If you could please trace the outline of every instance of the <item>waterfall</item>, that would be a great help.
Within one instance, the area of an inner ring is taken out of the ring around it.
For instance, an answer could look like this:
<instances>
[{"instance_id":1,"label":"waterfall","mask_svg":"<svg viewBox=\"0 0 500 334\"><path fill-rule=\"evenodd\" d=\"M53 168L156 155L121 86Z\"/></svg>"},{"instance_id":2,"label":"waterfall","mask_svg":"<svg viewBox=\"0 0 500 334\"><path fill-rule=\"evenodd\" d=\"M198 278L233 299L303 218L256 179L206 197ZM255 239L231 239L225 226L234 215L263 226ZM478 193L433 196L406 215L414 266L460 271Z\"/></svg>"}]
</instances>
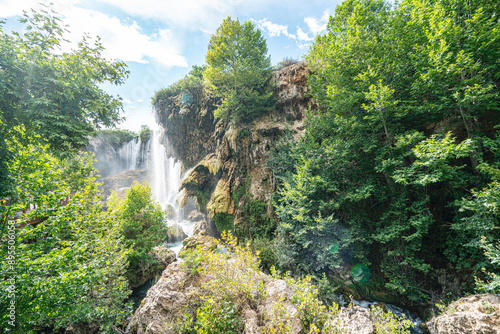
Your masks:
<instances>
[{"instance_id":1,"label":"waterfall","mask_svg":"<svg viewBox=\"0 0 500 334\"><path fill-rule=\"evenodd\" d=\"M179 189L181 181L181 164L171 157L167 157L165 146L161 144L161 134L159 129L154 129L151 140L150 153L150 173L152 193L156 200L159 202L163 209L167 209L170 205L178 214L179 208L177 200L179 193Z\"/></svg>"},{"instance_id":2,"label":"waterfall","mask_svg":"<svg viewBox=\"0 0 500 334\"><path fill-rule=\"evenodd\" d=\"M122 160L123 170L147 169L147 154L149 149L150 141L146 143L142 143L138 137L137 137L128 142L129 143L124 143L117 153L121 162Z\"/></svg>"}]
</instances>

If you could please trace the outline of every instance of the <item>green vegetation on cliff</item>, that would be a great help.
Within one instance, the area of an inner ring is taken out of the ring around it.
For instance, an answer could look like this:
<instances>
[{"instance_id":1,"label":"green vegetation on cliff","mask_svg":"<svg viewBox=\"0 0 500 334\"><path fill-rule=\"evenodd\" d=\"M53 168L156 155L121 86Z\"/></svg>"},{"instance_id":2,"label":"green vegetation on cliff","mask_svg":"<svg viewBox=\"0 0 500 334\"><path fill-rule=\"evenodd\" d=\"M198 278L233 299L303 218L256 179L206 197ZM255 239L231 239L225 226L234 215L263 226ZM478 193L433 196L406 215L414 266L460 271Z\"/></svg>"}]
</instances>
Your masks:
<instances>
[{"instance_id":1,"label":"green vegetation on cliff","mask_svg":"<svg viewBox=\"0 0 500 334\"><path fill-rule=\"evenodd\" d=\"M479 239L484 236L486 245L499 238L498 187L500 143L498 133L499 118L500 50L498 7L497 1L402 1L393 6L378 0L347 0L337 7L324 36L318 36L305 60L313 72L308 81L319 108L308 113L306 135L294 144L287 143L276 152L274 170L282 184L276 208L280 221L277 231L279 265L283 267L313 273L332 273L339 264L347 268L362 265L369 269L365 286L381 280L385 288L414 301L430 301L436 283L435 270L453 267L456 276L465 280L487 263ZM499 271L498 266L487 265L489 271ZM443 293L464 293L456 290Z\"/></svg>"},{"instance_id":2,"label":"green vegetation on cliff","mask_svg":"<svg viewBox=\"0 0 500 334\"><path fill-rule=\"evenodd\" d=\"M237 20L233 20L229 17L224 20L210 40L206 57L207 66L203 73L204 80L209 84L210 93L221 100L215 113L216 118L229 118L237 122L249 122L261 114L274 108L275 103L272 90L269 81L271 73L271 65L270 58L267 54L267 47L266 42L261 33L252 22L248 21L242 24Z\"/></svg>"}]
</instances>

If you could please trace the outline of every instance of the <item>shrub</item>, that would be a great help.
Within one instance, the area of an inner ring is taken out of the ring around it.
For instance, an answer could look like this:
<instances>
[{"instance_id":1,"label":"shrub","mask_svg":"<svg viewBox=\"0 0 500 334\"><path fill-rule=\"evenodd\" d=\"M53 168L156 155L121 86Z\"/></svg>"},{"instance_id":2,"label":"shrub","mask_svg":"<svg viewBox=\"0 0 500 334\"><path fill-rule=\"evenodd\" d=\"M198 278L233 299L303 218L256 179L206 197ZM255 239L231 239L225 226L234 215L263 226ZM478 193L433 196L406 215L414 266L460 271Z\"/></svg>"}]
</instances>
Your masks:
<instances>
[{"instance_id":1,"label":"shrub","mask_svg":"<svg viewBox=\"0 0 500 334\"><path fill-rule=\"evenodd\" d=\"M267 322L263 332L267 334L288 334L292 331L290 315L284 306L278 301L273 309L272 308L271 314L266 314L265 319Z\"/></svg>"},{"instance_id":2,"label":"shrub","mask_svg":"<svg viewBox=\"0 0 500 334\"><path fill-rule=\"evenodd\" d=\"M142 125L141 128L141 130L139 136L141 142L145 143L150 139L152 134L152 130L146 125Z\"/></svg>"},{"instance_id":3,"label":"shrub","mask_svg":"<svg viewBox=\"0 0 500 334\"><path fill-rule=\"evenodd\" d=\"M195 329L198 334L238 334L242 332L244 327L240 312L238 311L237 307L234 303L227 301L220 301L210 296L206 297L202 297L202 304L196 313L196 324Z\"/></svg>"},{"instance_id":4,"label":"shrub","mask_svg":"<svg viewBox=\"0 0 500 334\"><path fill-rule=\"evenodd\" d=\"M181 256L184 261L183 265L189 270L192 275L200 274L202 266L203 260L204 260L202 251L197 248L193 248L195 249L187 249L183 251Z\"/></svg>"},{"instance_id":5,"label":"shrub","mask_svg":"<svg viewBox=\"0 0 500 334\"><path fill-rule=\"evenodd\" d=\"M259 259L253 255L248 245L242 247L237 245L237 239L232 236L231 232L222 232L221 241L218 246L218 250L214 252L208 251L204 251L204 256L205 260L202 272L207 278L203 283L204 287L208 289L217 300L233 301L235 303L240 303L256 301L264 294L263 283L259 274Z\"/></svg>"},{"instance_id":6,"label":"shrub","mask_svg":"<svg viewBox=\"0 0 500 334\"><path fill-rule=\"evenodd\" d=\"M121 233L125 240L126 245L132 249L129 258L130 264L127 271L127 275L131 286L136 286L140 285L159 268L157 260L150 253L153 247L160 245L166 237L167 229L165 222L165 214L158 203L152 200L151 195L151 190L148 184L142 185L137 182L135 182L127 191L123 200L120 200L116 192L113 191L108 201L108 210L109 214L120 222L121 229Z\"/></svg>"},{"instance_id":7,"label":"shrub","mask_svg":"<svg viewBox=\"0 0 500 334\"><path fill-rule=\"evenodd\" d=\"M376 334L409 334L412 323L409 319L401 319L396 316L389 311L385 313L379 306L372 306L370 310L374 317L375 329Z\"/></svg>"}]
</instances>

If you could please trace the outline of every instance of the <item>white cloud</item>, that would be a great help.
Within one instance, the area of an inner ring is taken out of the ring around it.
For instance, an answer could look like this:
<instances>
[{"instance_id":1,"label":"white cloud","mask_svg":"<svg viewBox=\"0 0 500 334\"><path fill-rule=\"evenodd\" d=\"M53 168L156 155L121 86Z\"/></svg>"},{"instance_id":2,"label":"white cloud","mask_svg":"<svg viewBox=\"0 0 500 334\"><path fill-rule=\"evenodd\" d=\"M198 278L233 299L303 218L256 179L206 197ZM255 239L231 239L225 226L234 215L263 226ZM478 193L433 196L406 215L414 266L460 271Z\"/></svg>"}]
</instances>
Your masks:
<instances>
[{"instance_id":1,"label":"white cloud","mask_svg":"<svg viewBox=\"0 0 500 334\"><path fill-rule=\"evenodd\" d=\"M294 39L296 39L296 36L288 33L288 26L276 24L277 23L273 23L266 18L263 19L258 21L256 21L258 28L262 30L267 31L271 38L272 37L277 37L281 35Z\"/></svg>"},{"instance_id":2,"label":"white cloud","mask_svg":"<svg viewBox=\"0 0 500 334\"><path fill-rule=\"evenodd\" d=\"M23 14L23 9L29 12L30 8L37 10L44 8L44 6L40 3L44 2L40 0L1 0L0 5L0 17L5 17L5 18ZM80 2L79 0L54 0L52 1L46 1L46 4L52 2L51 8L56 12L61 13L72 7L76 4Z\"/></svg>"},{"instance_id":3,"label":"white cloud","mask_svg":"<svg viewBox=\"0 0 500 334\"><path fill-rule=\"evenodd\" d=\"M183 0L179 1L171 0L101 0L101 1L119 8L130 15L139 16L150 19L158 19L169 23L173 26L195 30L202 28L210 30L214 30L224 18L231 15L235 15L237 11L244 13L248 13L257 9L262 9L263 5L272 3L272 0Z\"/></svg>"},{"instance_id":4,"label":"white cloud","mask_svg":"<svg viewBox=\"0 0 500 334\"><path fill-rule=\"evenodd\" d=\"M311 37L306 33L299 27L297 29L297 36L298 40L303 41L310 41L314 39L314 37Z\"/></svg>"},{"instance_id":5,"label":"white cloud","mask_svg":"<svg viewBox=\"0 0 500 334\"><path fill-rule=\"evenodd\" d=\"M329 8L322 13L324 14L320 17L322 18L306 17L304 21L308 27L310 32L314 35L317 35L325 31L326 31L326 27L329 20L330 14Z\"/></svg>"},{"instance_id":6,"label":"white cloud","mask_svg":"<svg viewBox=\"0 0 500 334\"><path fill-rule=\"evenodd\" d=\"M105 49L104 56L108 58L119 59L123 61L131 61L141 63L147 63L152 59L165 66L187 66L187 62L180 52L175 46L175 39L171 31L166 29L158 30L154 38L143 33L141 28L135 21L131 23L123 23L117 18L95 11L74 7L64 13L64 23L69 25L70 34L69 38L73 45L87 32L92 36L99 36Z\"/></svg>"}]
</instances>

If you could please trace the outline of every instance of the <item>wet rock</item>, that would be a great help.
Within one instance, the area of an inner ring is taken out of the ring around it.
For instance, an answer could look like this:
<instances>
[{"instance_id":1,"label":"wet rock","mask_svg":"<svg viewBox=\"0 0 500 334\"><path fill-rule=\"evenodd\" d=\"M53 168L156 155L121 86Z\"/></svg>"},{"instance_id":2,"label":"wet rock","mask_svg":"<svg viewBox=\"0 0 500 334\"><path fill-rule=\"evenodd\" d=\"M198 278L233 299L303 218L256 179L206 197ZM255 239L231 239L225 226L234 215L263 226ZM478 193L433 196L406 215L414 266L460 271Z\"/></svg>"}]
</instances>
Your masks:
<instances>
[{"instance_id":1,"label":"wet rock","mask_svg":"<svg viewBox=\"0 0 500 334\"><path fill-rule=\"evenodd\" d=\"M437 317L433 318L426 324L431 334L454 334L465 333L488 334L500 334L500 295L482 294L462 298L448 306L447 311Z\"/></svg>"},{"instance_id":2,"label":"wet rock","mask_svg":"<svg viewBox=\"0 0 500 334\"><path fill-rule=\"evenodd\" d=\"M212 221L208 222L205 220L201 220L203 221L198 221L195 225L193 232L193 235L206 235L212 237L216 237L218 236L218 232L215 225Z\"/></svg>"},{"instance_id":3,"label":"wet rock","mask_svg":"<svg viewBox=\"0 0 500 334\"><path fill-rule=\"evenodd\" d=\"M196 222L201 221L205 219L203 215L200 211L196 210L191 210L193 211L190 211L187 217L188 222L189 221Z\"/></svg>"},{"instance_id":4,"label":"wet rock","mask_svg":"<svg viewBox=\"0 0 500 334\"><path fill-rule=\"evenodd\" d=\"M167 242L176 242L181 241L187 238L187 234L183 231L182 227L180 226L176 223L172 223L168 225L167 238Z\"/></svg>"}]
</instances>

